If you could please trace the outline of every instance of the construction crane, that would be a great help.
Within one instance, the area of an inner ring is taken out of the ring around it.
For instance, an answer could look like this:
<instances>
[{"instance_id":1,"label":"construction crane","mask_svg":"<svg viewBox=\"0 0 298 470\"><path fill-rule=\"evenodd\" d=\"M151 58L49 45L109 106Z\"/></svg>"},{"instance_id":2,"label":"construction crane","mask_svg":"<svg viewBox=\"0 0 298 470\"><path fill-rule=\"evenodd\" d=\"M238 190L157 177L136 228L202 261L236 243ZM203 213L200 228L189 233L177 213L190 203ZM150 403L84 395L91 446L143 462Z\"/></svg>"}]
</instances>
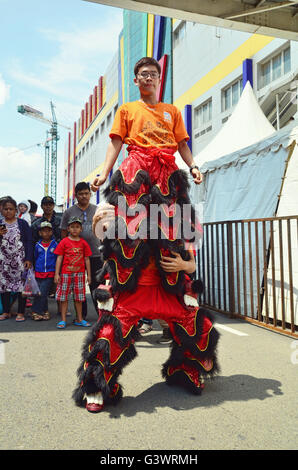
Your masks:
<instances>
[{"instance_id":1,"label":"construction crane","mask_svg":"<svg viewBox=\"0 0 298 470\"><path fill-rule=\"evenodd\" d=\"M43 113L27 105L21 105L17 107L18 112L24 115L51 125L51 129L47 131L47 138L44 144L45 150L44 181L44 195L50 195L56 202L57 192L57 146L59 138L58 129L58 125L70 130L70 128L57 122L54 106L52 102L50 102L51 107L52 119L45 117ZM50 186L50 192L48 191Z\"/></svg>"}]
</instances>

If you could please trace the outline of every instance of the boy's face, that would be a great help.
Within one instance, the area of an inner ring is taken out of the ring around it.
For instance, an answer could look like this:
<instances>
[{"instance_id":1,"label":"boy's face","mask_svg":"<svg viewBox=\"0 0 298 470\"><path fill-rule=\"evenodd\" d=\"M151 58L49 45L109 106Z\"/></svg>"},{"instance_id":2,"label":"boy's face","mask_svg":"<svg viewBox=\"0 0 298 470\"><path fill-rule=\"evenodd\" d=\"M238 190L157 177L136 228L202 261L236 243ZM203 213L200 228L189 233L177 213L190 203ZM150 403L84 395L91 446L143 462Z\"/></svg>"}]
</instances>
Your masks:
<instances>
[{"instance_id":1,"label":"boy's face","mask_svg":"<svg viewBox=\"0 0 298 470\"><path fill-rule=\"evenodd\" d=\"M52 229L49 227L44 227L46 228L42 228L39 232L40 236L43 240L47 241L51 240L53 233Z\"/></svg>"},{"instance_id":2,"label":"boy's face","mask_svg":"<svg viewBox=\"0 0 298 470\"><path fill-rule=\"evenodd\" d=\"M28 209L26 205L24 204L20 204L19 203L18 208L21 213L25 213L27 210Z\"/></svg>"},{"instance_id":3,"label":"boy's face","mask_svg":"<svg viewBox=\"0 0 298 470\"><path fill-rule=\"evenodd\" d=\"M75 223L71 223L68 227L68 232L74 237L75 237L79 236L82 230L82 225L77 222L73 222Z\"/></svg>"},{"instance_id":4,"label":"boy's face","mask_svg":"<svg viewBox=\"0 0 298 470\"><path fill-rule=\"evenodd\" d=\"M140 67L138 71L137 75L134 79L134 83L138 86L141 94L148 94L156 93L160 84L160 78L158 70L155 65L145 65Z\"/></svg>"}]
</instances>

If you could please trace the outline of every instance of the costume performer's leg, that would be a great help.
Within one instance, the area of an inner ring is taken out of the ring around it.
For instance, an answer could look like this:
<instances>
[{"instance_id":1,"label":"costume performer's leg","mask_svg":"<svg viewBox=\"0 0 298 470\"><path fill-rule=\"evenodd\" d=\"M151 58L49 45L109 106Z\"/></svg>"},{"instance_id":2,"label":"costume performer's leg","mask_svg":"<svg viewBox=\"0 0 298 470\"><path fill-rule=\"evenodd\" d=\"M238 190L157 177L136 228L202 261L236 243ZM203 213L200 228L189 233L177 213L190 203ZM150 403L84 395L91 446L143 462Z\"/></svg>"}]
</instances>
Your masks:
<instances>
[{"instance_id":1,"label":"costume performer's leg","mask_svg":"<svg viewBox=\"0 0 298 470\"><path fill-rule=\"evenodd\" d=\"M181 386L195 394L200 394L204 386L204 379L208 377L212 378L219 370L216 351L219 335L217 331L213 326L213 320L209 313L201 308L196 308L189 314L177 321L169 323L173 339L170 356L162 368L162 375L166 380L167 384Z\"/></svg>"},{"instance_id":2,"label":"costume performer's leg","mask_svg":"<svg viewBox=\"0 0 298 470\"><path fill-rule=\"evenodd\" d=\"M83 406L86 402L86 397L100 391L105 404L116 404L122 397L122 389L117 380L123 368L135 358L136 354L134 343L140 336L136 326L140 317L134 317L124 310L117 312L117 316L110 312L102 311L99 319L87 336L83 346L81 367L78 370L79 383L73 394L73 398L78 406Z\"/></svg>"},{"instance_id":3,"label":"costume performer's leg","mask_svg":"<svg viewBox=\"0 0 298 470\"><path fill-rule=\"evenodd\" d=\"M218 333L213 327L212 320L208 313L202 309L193 307L189 308L183 305L183 300L175 295L166 292L160 284L155 286L139 286L133 296L128 292L124 292L115 299L112 313L104 312L97 323L87 337L83 350L83 360L79 372L79 384L74 393L74 399L78 405L83 405L87 395L91 395L100 390L103 396L104 403L117 403L122 397L121 387L118 383L118 378L124 367L136 357L135 341L138 337L137 324L142 315L156 319L162 318L168 323L173 336L173 340L170 357L163 367L162 374L168 384L182 386L194 393L201 393L203 378L214 375L218 369L216 358L216 347L218 339Z\"/></svg>"}]
</instances>

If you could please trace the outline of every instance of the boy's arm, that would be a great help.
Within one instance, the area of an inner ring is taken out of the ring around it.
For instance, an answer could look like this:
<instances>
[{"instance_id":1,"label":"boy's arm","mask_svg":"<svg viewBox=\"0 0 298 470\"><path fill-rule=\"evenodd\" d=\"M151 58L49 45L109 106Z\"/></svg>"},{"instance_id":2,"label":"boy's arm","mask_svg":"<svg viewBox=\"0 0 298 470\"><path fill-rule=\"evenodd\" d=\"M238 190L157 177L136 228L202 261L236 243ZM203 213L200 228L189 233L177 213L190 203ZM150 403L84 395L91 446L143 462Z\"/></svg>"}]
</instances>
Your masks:
<instances>
[{"instance_id":1,"label":"boy's arm","mask_svg":"<svg viewBox=\"0 0 298 470\"><path fill-rule=\"evenodd\" d=\"M191 152L187 144L186 140L182 140L178 145L178 150L182 158L189 168L195 165L195 163ZM200 184L202 182L203 178L201 173L198 168L194 168L191 172L192 175L196 184Z\"/></svg>"},{"instance_id":2,"label":"boy's arm","mask_svg":"<svg viewBox=\"0 0 298 470\"><path fill-rule=\"evenodd\" d=\"M183 271L189 274L195 272L196 268L195 259L192 251L190 249L189 251L190 259L187 261L183 260L180 254L176 252L171 251L171 252L174 256L174 258L170 257L167 257L163 256L160 262L160 264L163 270L167 272L174 272Z\"/></svg>"},{"instance_id":3,"label":"boy's arm","mask_svg":"<svg viewBox=\"0 0 298 470\"><path fill-rule=\"evenodd\" d=\"M63 256L58 254L56 262L55 271L54 281L57 285L60 281L60 272L62 264L63 258Z\"/></svg>"},{"instance_id":4,"label":"boy's arm","mask_svg":"<svg viewBox=\"0 0 298 470\"><path fill-rule=\"evenodd\" d=\"M87 281L90 286L91 283L91 266L90 259L89 257L85 257L85 263L87 274Z\"/></svg>"},{"instance_id":5,"label":"boy's arm","mask_svg":"<svg viewBox=\"0 0 298 470\"><path fill-rule=\"evenodd\" d=\"M119 155L122 145L122 140L120 136L113 136L110 141L107 148L103 169L99 177L96 177L91 185L92 191L96 192L102 184L104 184Z\"/></svg>"},{"instance_id":6,"label":"boy's arm","mask_svg":"<svg viewBox=\"0 0 298 470\"><path fill-rule=\"evenodd\" d=\"M66 237L68 233L67 230L67 226L69 218L69 216L67 210L66 210L63 215L61 220L60 227L61 235L61 239L65 238Z\"/></svg>"}]
</instances>

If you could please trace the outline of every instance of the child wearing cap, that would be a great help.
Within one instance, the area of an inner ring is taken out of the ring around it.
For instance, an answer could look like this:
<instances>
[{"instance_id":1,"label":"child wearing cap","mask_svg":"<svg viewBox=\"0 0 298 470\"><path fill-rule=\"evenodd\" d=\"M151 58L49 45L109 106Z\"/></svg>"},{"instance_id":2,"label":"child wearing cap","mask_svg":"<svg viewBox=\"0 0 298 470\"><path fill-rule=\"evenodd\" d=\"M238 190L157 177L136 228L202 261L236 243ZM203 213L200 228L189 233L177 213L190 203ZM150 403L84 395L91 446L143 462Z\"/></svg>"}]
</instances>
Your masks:
<instances>
[{"instance_id":1,"label":"child wearing cap","mask_svg":"<svg viewBox=\"0 0 298 470\"><path fill-rule=\"evenodd\" d=\"M45 320L49 320L50 316L48 310L48 296L53 286L54 282L55 268L57 256L54 252L58 244L53 237L53 233L52 224L47 221L43 221L40 225L39 234L40 238L38 242L36 243L34 251L35 273L35 277L42 295L35 297L32 307L32 319L36 321Z\"/></svg>"},{"instance_id":2,"label":"child wearing cap","mask_svg":"<svg viewBox=\"0 0 298 470\"><path fill-rule=\"evenodd\" d=\"M68 306L68 298L71 291L73 291L76 310L77 314L77 318L73 325L87 327L92 325L82 318L82 304L85 300L85 271L87 271L87 280L89 285L91 281L90 257L92 252L88 243L80 237L82 230L82 222L78 217L72 217L68 223L68 236L62 239L55 250L55 254L58 255L56 263L55 275L54 280L57 285L56 299L61 302L61 316L62 320L57 324L57 328L62 329L66 328L66 314Z\"/></svg>"}]
</instances>

